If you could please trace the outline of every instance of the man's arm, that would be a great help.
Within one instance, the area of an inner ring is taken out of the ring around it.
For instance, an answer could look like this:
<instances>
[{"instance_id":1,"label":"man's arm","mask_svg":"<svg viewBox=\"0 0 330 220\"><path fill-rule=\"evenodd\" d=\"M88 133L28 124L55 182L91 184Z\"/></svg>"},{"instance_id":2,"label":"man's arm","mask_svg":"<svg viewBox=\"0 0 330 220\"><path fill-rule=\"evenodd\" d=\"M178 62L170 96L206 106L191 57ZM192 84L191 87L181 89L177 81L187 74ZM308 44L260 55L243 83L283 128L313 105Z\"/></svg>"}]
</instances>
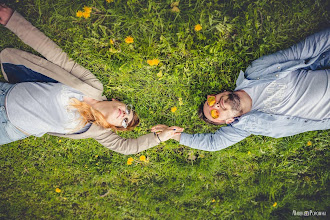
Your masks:
<instances>
[{"instance_id":1,"label":"man's arm","mask_svg":"<svg viewBox=\"0 0 330 220\"><path fill-rule=\"evenodd\" d=\"M250 135L250 133L246 131L232 127L231 125L227 125L229 126L222 127L214 133L194 134L181 133L180 142L180 144L188 146L192 148L208 151L216 151L221 150L234 144L244 139Z\"/></svg>"},{"instance_id":2,"label":"man's arm","mask_svg":"<svg viewBox=\"0 0 330 220\"><path fill-rule=\"evenodd\" d=\"M304 61L307 65L312 59L317 57L330 49L330 29L327 29L320 32L314 34L308 37L297 44L294 45L287 49L279 51L275 53L265 56L261 57L258 59L252 62L250 66L246 70L245 75L248 76L251 74L255 74L259 72L267 72L267 69L278 68L277 64L278 64L290 61L297 62Z\"/></svg>"}]
</instances>

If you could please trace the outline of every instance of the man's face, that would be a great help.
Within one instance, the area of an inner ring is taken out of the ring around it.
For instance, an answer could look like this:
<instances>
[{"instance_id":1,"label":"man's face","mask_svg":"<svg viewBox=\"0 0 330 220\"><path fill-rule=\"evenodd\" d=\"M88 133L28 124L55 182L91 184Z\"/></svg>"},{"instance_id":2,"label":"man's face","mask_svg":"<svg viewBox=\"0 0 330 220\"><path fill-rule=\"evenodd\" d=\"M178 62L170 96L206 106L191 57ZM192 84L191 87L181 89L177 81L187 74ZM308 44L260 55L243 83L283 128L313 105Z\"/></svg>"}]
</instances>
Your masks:
<instances>
[{"instance_id":1,"label":"man's face","mask_svg":"<svg viewBox=\"0 0 330 220\"><path fill-rule=\"evenodd\" d=\"M210 105L208 101L207 100L204 104L203 111L206 118L213 122L220 124L224 124L224 123L228 124L234 121L234 117L238 116L241 109L239 96L233 92L226 91L215 95L215 102Z\"/></svg>"}]
</instances>

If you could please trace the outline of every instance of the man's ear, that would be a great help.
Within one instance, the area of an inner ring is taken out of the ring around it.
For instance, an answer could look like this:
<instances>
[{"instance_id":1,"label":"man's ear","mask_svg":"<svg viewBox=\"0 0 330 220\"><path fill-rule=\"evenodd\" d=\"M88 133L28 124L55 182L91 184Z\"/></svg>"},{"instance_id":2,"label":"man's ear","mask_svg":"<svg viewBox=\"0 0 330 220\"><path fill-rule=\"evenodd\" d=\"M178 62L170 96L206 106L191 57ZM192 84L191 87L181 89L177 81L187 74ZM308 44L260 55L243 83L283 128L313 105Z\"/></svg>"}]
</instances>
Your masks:
<instances>
[{"instance_id":1,"label":"man's ear","mask_svg":"<svg viewBox=\"0 0 330 220\"><path fill-rule=\"evenodd\" d=\"M236 119L232 118L231 118L224 121L226 122L224 123L229 124L231 123Z\"/></svg>"}]
</instances>

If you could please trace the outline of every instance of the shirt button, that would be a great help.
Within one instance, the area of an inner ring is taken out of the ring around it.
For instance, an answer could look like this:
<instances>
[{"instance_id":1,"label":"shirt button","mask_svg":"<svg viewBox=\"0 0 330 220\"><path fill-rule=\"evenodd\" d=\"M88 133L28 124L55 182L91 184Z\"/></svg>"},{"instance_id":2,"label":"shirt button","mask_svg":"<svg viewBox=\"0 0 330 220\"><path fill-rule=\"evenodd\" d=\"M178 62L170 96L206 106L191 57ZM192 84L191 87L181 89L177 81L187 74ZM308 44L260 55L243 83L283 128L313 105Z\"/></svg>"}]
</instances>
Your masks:
<instances>
[{"instance_id":1,"label":"shirt button","mask_svg":"<svg viewBox=\"0 0 330 220\"><path fill-rule=\"evenodd\" d=\"M277 74L274 76L278 77L280 75Z\"/></svg>"},{"instance_id":2,"label":"shirt button","mask_svg":"<svg viewBox=\"0 0 330 220\"><path fill-rule=\"evenodd\" d=\"M257 80L261 79L259 78L258 76Z\"/></svg>"},{"instance_id":3,"label":"shirt button","mask_svg":"<svg viewBox=\"0 0 330 220\"><path fill-rule=\"evenodd\" d=\"M280 69L282 67L279 66L276 68Z\"/></svg>"}]
</instances>

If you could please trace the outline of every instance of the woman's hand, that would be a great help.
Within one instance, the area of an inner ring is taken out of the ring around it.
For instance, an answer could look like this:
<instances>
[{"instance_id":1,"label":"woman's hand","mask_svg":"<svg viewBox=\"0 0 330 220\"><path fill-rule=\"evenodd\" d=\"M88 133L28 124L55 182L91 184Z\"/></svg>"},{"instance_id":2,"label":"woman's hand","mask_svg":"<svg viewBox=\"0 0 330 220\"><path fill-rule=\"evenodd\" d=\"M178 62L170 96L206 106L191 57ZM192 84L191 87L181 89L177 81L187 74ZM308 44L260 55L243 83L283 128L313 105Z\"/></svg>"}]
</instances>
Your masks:
<instances>
[{"instance_id":1,"label":"woman's hand","mask_svg":"<svg viewBox=\"0 0 330 220\"><path fill-rule=\"evenodd\" d=\"M6 25L13 13L13 10L5 5L6 4L0 4L0 22L2 25Z\"/></svg>"},{"instance_id":2,"label":"woman's hand","mask_svg":"<svg viewBox=\"0 0 330 220\"><path fill-rule=\"evenodd\" d=\"M153 127L152 127L151 131L154 132L156 132L161 142L166 141L170 139L174 139L177 140L178 138L184 130L185 129L177 126L175 126L169 127L165 125L157 125Z\"/></svg>"}]
</instances>

